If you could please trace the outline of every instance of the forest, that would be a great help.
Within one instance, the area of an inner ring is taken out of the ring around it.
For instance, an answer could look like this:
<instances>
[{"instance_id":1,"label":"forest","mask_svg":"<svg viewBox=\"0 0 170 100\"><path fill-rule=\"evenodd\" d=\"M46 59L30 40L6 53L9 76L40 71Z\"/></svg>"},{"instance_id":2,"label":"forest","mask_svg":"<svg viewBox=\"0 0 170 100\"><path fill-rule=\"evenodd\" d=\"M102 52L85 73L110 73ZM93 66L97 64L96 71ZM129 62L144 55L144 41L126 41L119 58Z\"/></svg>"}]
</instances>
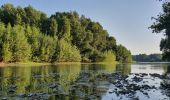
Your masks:
<instances>
[{"instance_id":1,"label":"forest","mask_svg":"<svg viewBox=\"0 0 170 100\"><path fill-rule=\"evenodd\" d=\"M49 17L44 13L35 9L30 5L23 8L19 6L15 7L11 4L6 4L0 7L0 61L5 63L16 62L25 62L29 61L36 62L91 62L112 62L116 61L125 63L132 62L132 58L130 50L129 50L124 46L116 43L116 39L107 32L102 26L99 22L92 21L90 18L87 18L83 15L79 15L76 11L64 12L57 12L49 16Z\"/></svg>"},{"instance_id":2,"label":"forest","mask_svg":"<svg viewBox=\"0 0 170 100\"><path fill-rule=\"evenodd\" d=\"M144 54L140 54L138 55L133 55L133 61L140 62L162 62L163 61L162 58L162 54L149 54L151 55Z\"/></svg>"}]
</instances>

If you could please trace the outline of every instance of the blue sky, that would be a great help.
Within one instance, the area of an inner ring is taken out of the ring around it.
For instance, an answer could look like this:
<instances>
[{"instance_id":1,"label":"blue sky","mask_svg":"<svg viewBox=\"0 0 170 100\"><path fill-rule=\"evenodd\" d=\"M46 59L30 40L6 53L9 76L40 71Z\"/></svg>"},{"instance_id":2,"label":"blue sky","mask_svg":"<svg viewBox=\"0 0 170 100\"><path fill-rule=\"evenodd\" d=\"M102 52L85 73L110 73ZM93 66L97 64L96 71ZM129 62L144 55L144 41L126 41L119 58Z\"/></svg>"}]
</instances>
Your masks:
<instances>
[{"instance_id":1,"label":"blue sky","mask_svg":"<svg viewBox=\"0 0 170 100\"><path fill-rule=\"evenodd\" d=\"M131 50L132 54L147 53L145 54L156 53L160 53L159 47L159 43L161 39L163 36L160 34L154 34L147 28L154 22L151 19L152 16L157 16L161 11L161 3L156 0L0 0L0 5L2 5L6 3L10 3L16 6L20 6L24 7L30 5L31 5L35 8L48 14L49 15L56 13L54 12L72 11L76 11L80 14L82 14L89 18L90 18L94 21L100 22L104 28L108 31L110 35L115 37L117 40L117 44L122 44Z\"/></svg>"}]
</instances>

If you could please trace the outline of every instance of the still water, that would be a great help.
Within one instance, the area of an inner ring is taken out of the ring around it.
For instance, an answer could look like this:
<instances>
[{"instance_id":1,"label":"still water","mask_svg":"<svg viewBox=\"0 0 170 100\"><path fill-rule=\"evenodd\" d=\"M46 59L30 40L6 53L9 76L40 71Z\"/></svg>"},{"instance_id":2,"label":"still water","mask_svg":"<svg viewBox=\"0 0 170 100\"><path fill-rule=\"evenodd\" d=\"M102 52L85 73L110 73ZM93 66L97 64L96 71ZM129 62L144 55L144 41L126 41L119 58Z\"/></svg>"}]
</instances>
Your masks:
<instances>
[{"instance_id":1,"label":"still water","mask_svg":"<svg viewBox=\"0 0 170 100\"><path fill-rule=\"evenodd\" d=\"M116 64L118 65L92 64L64 64L52 66L31 66L27 67L23 66L7 67L0 67L0 99L9 100L27 100L31 99L58 100L71 100L69 99L76 100L113 100L132 100L126 96L117 94L113 92L115 88L115 86L106 81L100 80L95 83L93 80L97 80L96 76L105 73L110 74L108 73L113 73L117 72L123 75L128 75L130 78L133 72L135 74L141 73L152 74L150 73L165 74L170 72L170 64L152 64L146 63L148 64ZM154 85L158 89L145 91L149 94L145 95L140 92L135 92L135 97L141 100L170 100L170 96L166 93L170 93L170 92L159 88L160 87L160 83L164 81L164 80L156 78L154 79L146 75L143 80L147 82L146 84ZM84 74L82 73L91 73L88 76Z\"/></svg>"}]
</instances>

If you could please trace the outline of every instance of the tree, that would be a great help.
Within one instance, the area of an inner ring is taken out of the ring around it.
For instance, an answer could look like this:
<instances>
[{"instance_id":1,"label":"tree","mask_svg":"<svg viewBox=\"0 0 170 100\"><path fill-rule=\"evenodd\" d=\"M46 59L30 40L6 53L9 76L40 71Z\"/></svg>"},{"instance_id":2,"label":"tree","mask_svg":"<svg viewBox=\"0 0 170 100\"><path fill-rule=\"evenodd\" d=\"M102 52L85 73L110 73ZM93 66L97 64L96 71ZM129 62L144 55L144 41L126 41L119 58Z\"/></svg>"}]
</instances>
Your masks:
<instances>
[{"instance_id":1,"label":"tree","mask_svg":"<svg viewBox=\"0 0 170 100\"><path fill-rule=\"evenodd\" d=\"M106 46L106 50L111 50L115 52L116 50L116 39L114 37L111 36L106 38L107 39Z\"/></svg>"},{"instance_id":2,"label":"tree","mask_svg":"<svg viewBox=\"0 0 170 100\"><path fill-rule=\"evenodd\" d=\"M103 53L103 57L102 62L113 63L116 61L116 57L114 53L112 52L114 51L109 50L111 51L106 51Z\"/></svg>"},{"instance_id":3,"label":"tree","mask_svg":"<svg viewBox=\"0 0 170 100\"><path fill-rule=\"evenodd\" d=\"M120 62L123 62L128 63L132 62L132 58L131 53L128 49L127 51L127 48L121 45L119 45L117 46L116 55L116 60Z\"/></svg>"},{"instance_id":4,"label":"tree","mask_svg":"<svg viewBox=\"0 0 170 100\"><path fill-rule=\"evenodd\" d=\"M9 22L13 27L15 23L15 11L16 13L14 6L11 4L6 4L2 6L1 9L0 17L1 21L5 23L7 25Z\"/></svg>"},{"instance_id":5,"label":"tree","mask_svg":"<svg viewBox=\"0 0 170 100\"><path fill-rule=\"evenodd\" d=\"M163 53L163 59L169 61L170 61L170 2L166 2L162 5L163 11L164 12L159 15L158 14L158 18L152 18L156 20L150 28L153 30L153 33L159 33L163 32L165 35L164 34L165 38L161 40L160 45L160 49Z\"/></svg>"},{"instance_id":6,"label":"tree","mask_svg":"<svg viewBox=\"0 0 170 100\"><path fill-rule=\"evenodd\" d=\"M71 40L71 36L70 31L71 30L70 23L67 17L63 16L60 20L59 18L60 22L59 20L59 27L60 25L59 30L57 35L58 37L58 39L63 39L68 42L72 41Z\"/></svg>"},{"instance_id":7,"label":"tree","mask_svg":"<svg viewBox=\"0 0 170 100\"><path fill-rule=\"evenodd\" d=\"M56 47L58 47L56 52L57 54L57 56L56 61L63 62L80 62L81 60L81 56L79 51L76 46L72 45L63 39L62 38L59 42L58 40L58 46Z\"/></svg>"},{"instance_id":8,"label":"tree","mask_svg":"<svg viewBox=\"0 0 170 100\"><path fill-rule=\"evenodd\" d=\"M18 13L16 16L15 24L20 25L22 24L22 19L20 15Z\"/></svg>"},{"instance_id":9,"label":"tree","mask_svg":"<svg viewBox=\"0 0 170 100\"><path fill-rule=\"evenodd\" d=\"M3 42L2 47L2 58L4 62L8 62L12 60L12 55L11 48L12 50L11 45L12 40L11 35L12 28L10 24L8 24L8 25L5 32L4 33L2 37L3 41L2 39Z\"/></svg>"},{"instance_id":10,"label":"tree","mask_svg":"<svg viewBox=\"0 0 170 100\"><path fill-rule=\"evenodd\" d=\"M0 21L3 23L0 23L0 61L11 62L11 61L16 62L28 61L45 62L76 61L94 62L106 60L113 58L114 60L114 55L116 56L116 60L123 62L131 62L131 54L129 50L123 46L117 46L116 40L113 36L109 36L109 34L102 26L99 22L95 22L88 18L86 18L83 14L80 18L78 13L74 11L72 12L58 12L48 17L46 14L33 8L32 6L24 7L25 8L19 7L15 7L11 4L4 4L0 9ZM164 42L164 40L161 41Z\"/></svg>"},{"instance_id":11,"label":"tree","mask_svg":"<svg viewBox=\"0 0 170 100\"><path fill-rule=\"evenodd\" d=\"M41 33L40 30L33 26L32 28L30 25L27 25L25 31L25 35L29 44L31 47L31 51L32 57L31 57L34 62L36 58L37 61L39 59L37 59L40 53L39 50L40 45L41 41L40 43L39 38Z\"/></svg>"},{"instance_id":12,"label":"tree","mask_svg":"<svg viewBox=\"0 0 170 100\"><path fill-rule=\"evenodd\" d=\"M50 32L51 36L55 37L57 34L57 33L58 27L57 29L58 26L56 20L57 19L51 18L50 25Z\"/></svg>"},{"instance_id":13,"label":"tree","mask_svg":"<svg viewBox=\"0 0 170 100\"><path fill-rule=\"evenodd\" d=\"M27 37L26 39L24 29L22 26L18 25L14 26L12 31L13 43L12 49L13 55L12 53L13 57L13 61L16 62L24 62L30 60L31 54L31 48L27 41Z\"/></svg>"},{"instance_id":14,"label":"tree","mask_svg":"<svg viewBox=\"0 0 170 100\"><path fill-rule=\"evenodd\" d=\"M0 61L4 60L3 59L2 55L3 43L3 38L5 30L6 30L5 25L4 23L0 22Z\"/></svg>"},{"instance_id":15,"label":"tree","mask_svg":"<svg viewBox=\"0 0 170 100\"><path fill-rule=\"evenodd\" d=\"M36 10L31 6L29 4L29 6L24 8L26 15L25 19L26 17L25 22L27 24L29 24L35 26L39 26L39 25L41 18L41 12Z\"/></svg>"},{"instance_id":16,"label":"tree","mask_svg":"<svg viewBox=\"0 0 170 100\"><path fill-rule=\"evenodd\" d=\"M133 55L133 60L139 62L161 62L162 60L162 55L160 54L152 54L148 55L144 54L140 54L138 55Z\"/></svg>"},{"instance_id":17,"label":"tree","mask_svg":"<svg viewBox=\"0 0 170 100\"><path fill-rule=\"evenodd\" d=\"M10 44L8 42L4 42L3 45L2 53L2 57L4 62L8 62L12 60L12 53L10 49Z\"/></svg>"},{"instance_id":18,"label":"tree","mask_svg":"<svg viewBox=\"0 0 170 100\"><path fill-rule=\"evenodd\" d=\"M40 50L39 53L40 53L39 57L40 61L46 62L50 62L54 59L52 59L54 54L56 51L55 52L56 44L57 43L55 39L55 38L48 36L44 35L40 35L39 42L41 43L39 49Z\"/></svg>"}]
</instances>

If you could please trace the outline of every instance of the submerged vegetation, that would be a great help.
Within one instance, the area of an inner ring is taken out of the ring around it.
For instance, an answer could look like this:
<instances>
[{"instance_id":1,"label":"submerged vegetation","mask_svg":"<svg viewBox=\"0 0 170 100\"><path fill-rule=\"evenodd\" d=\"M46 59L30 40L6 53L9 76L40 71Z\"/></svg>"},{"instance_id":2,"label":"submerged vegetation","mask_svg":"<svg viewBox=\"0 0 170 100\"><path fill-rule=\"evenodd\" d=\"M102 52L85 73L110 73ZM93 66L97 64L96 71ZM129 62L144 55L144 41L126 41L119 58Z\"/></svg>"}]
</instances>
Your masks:
<instances>
[{"instance_id":1,"label":"submerged vegetation","mask_svg":"<svg viewBox=\"0 0 170 100\"><path fill-rule=\"evenodd\" d=\"M87 18L83 15L80 17L77 12L58 12L54 14L49 17L44 13L37 10L30 6L23 8L19 7L15 7L10 4L4 4L0 9L0 61L7 62L25 62L29 61L38 62L81 62L79 61L86 62L114 62L115 60L121 62L131 62L132 60L131 54L129 50L125 47L121 45L117 45L116 40L113 36L109 36L108 32L97 22L92 21L91 19Z\"/></svg>"}]
</instances>

